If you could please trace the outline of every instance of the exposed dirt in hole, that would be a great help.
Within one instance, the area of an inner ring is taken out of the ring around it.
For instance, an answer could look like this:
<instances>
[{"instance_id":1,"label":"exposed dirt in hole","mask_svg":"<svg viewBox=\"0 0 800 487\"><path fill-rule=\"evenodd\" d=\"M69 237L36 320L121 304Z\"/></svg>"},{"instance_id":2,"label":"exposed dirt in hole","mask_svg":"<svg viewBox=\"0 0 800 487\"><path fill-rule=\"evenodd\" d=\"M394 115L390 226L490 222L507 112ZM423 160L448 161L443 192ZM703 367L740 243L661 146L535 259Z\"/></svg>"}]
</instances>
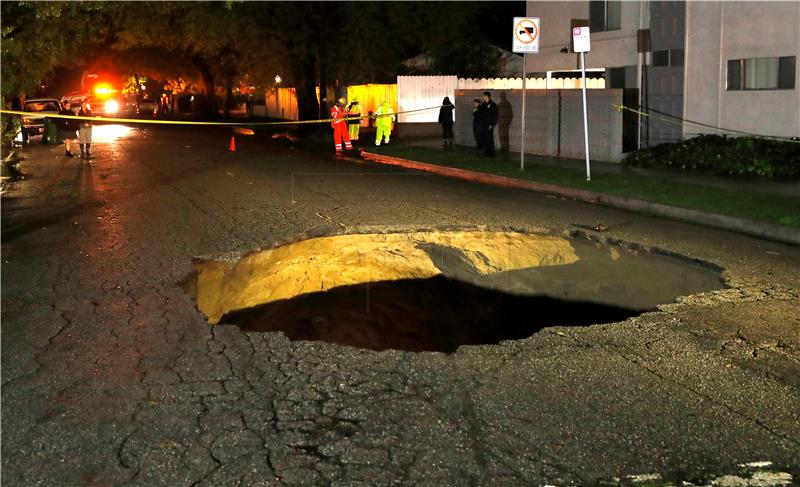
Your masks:
<instances>
[{"instance_id":1,"label":"exposed dirt in hole","mask_svg":"<svg viewBox=\"0 0 800 487\"><path fill-rule=\"evenodd\" d=\"M490 344L527 337L546 326L579 326L620 321L682 296L724 287L718 268L671 255L655 254L634 245L608 245L585 239L535 235L516 232L421 232L378 234L352 234L313 238L231 259L195 261L197 272L185 285L211 323L236 324L246 331L283 331L291 340L318 340L376 350L390 349L453 352L462 344Z\"/></svg>"},{"instance_id":2,"label":"exposed dirt in hole","mask_svg":"<svg viewBox=\"0 0 800 487\"><path fill-rule=\"evenodd\" d=\"M329 291L308 294L226 314L220 322L224 324L236 324L246 331L282 331L292 340L317 340L375 350L396 349L411 351L436 351L451 353L463 344L494 344L501 341L528 337L546 326L564 325L577 326L620 321L644 311L587 302L566 301L542 296L520 296L481 287L442 276L430 278L375 282L335 288Z\"/></svg>"}]
</instances>

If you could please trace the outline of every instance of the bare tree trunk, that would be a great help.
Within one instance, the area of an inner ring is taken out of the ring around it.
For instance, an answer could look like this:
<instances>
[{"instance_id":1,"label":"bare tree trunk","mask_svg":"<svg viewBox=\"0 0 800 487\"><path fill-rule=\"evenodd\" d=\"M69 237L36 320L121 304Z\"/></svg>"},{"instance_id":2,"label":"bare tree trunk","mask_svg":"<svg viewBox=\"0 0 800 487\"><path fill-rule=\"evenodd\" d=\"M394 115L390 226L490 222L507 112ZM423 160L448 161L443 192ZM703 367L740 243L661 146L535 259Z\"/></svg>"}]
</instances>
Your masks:
<instances>
[{"instance_id":1,"label":"bare tree trunk","mask_svg":"<svg viewBox=\"0 0 800 487\"><path fill-rule=\"evenodd\" d=\"M328 113L327 112L331 105L331 100L327 100L328 91L327 58L326 50L322 42L318 47L319 69L319 119L327 118Z\"/></svg>"},{"instance_id":2,"label":"bare tree trunk","mask_svg":"<svg viewBox=\"0 0 800 487\"><path fill-rule=\"evenodd\" d=\"M216 118L217 114L216 106L215 87L215 77L205 60L198 57L193 57L192 60L193 64L198 68L202 78L205 92L207 98L206 107L207 114L212 118Z\"/></svg>"},{"instance_id":3,"label":"bare tree trunk","mask_svg":"<svg viewBox=\"0 0 800 487\"><path fill-rule=\"evenodd\" d=\"M233 97L232 88L232 78L228 77L225 81L226 89L225 93L224 108L224 117L228 118L230 114L230 109L232 102Z\"/></svg>"},{"instance_id":4,"label":"bare tree trunk","mask_svg":"<svg viewBox=\"0 0 800 487\"><path fill-rule=\"evenodd\" d=\"M141 97L142 96L140 79L137 72L135 70L133 73L135 79L136 87L136 91L139 97Z\"/></svg>"},{"instance_id":5,"label":"bare tree trunk","mask_svg":"<svg viewBox=\"0 0 800 487\"><path fill-rule=\"evenodd\" d=\"M298 112L300 120L315 120L319 115L319 105L317 101L316 94L315 72L316 64L314 57L310 57L302 61L297 62L294 67L294 75L298 105ZM306 134L311 133L319 128L314 124L304 124L299 126L301 133Z\"/></svg>"}]
</instances>

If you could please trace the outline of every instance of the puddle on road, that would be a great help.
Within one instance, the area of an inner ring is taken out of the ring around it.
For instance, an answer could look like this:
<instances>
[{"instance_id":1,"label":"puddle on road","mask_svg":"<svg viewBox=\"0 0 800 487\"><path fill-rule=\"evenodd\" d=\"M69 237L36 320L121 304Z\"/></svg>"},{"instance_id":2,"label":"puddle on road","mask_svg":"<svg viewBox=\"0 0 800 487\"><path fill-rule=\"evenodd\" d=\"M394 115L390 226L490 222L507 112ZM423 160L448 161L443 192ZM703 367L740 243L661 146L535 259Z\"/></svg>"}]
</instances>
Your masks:
<instances>
[{"instance_id":1,"label":"puddle on road","mask_svg":"<svg viewBox=\"0 0 800 487\"><path fill-rule=\"evenodd\" d=\"M319 340L373 350L439 351L452 353L462 344L491 344L530 336L545 326L579 326L620 321L682 296L723 287L719 270L668 255L659 255L620 245L605 245L582 238L571 239L514 232L463 231L344 235L314 238L246 255L237 260L197 260L190 285L198 306L212 324L236 324L246 331L283 331L291 340Z\"/></svg>"}]
</instances>

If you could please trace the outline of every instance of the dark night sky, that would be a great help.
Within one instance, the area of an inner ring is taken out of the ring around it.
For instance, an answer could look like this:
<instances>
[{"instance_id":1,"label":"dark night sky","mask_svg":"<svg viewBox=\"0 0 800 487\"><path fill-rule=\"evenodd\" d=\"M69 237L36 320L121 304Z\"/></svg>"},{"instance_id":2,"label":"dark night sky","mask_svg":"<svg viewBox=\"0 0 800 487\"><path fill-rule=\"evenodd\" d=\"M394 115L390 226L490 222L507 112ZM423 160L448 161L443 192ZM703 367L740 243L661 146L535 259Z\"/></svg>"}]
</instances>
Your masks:
<instances>
[{"instance_id":1,"label":"dark night sky","mask_svg":"<svg viewBox=\"0 0 800 487\"><path fill-rule=\"evenodd\" d=\"M526 15L526 1L501 1L499 2L477 2L482 5L481 10L483 11L479 25L479 29L491 42L499 47L510 51L512 42L513 17L520 17Z\"/></svg>"}]
</instances>

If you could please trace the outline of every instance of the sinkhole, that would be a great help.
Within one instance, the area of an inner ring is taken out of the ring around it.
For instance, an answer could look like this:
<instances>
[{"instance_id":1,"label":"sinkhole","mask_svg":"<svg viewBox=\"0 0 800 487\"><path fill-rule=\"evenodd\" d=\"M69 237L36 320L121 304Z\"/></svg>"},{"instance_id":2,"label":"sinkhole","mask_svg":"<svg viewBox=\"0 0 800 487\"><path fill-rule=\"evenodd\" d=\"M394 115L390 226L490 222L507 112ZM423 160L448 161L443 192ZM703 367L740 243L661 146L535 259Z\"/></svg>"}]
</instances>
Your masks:
<instances>
[{"instance_id":1,"label":"sinkhole","mask_svg":"<svg viewBox=\"0 0 800 487\"><path fill-rule=\"evenodd\" d=\"M724 287L718 267L630 245L602 243L583 236L565 237L539 235L516 231L483 231L471 230L394 233L360 233L311 238L233 258L194 259L195 271L187 283L199 309L212 325L236 325L248 332L284 332L290 340L317 340L373 350L439 351L452 354L460 345L491 344L528 337L547 326L580 326L617 322L673 301L676 297Z\"/></svg>"}]
</instances>

